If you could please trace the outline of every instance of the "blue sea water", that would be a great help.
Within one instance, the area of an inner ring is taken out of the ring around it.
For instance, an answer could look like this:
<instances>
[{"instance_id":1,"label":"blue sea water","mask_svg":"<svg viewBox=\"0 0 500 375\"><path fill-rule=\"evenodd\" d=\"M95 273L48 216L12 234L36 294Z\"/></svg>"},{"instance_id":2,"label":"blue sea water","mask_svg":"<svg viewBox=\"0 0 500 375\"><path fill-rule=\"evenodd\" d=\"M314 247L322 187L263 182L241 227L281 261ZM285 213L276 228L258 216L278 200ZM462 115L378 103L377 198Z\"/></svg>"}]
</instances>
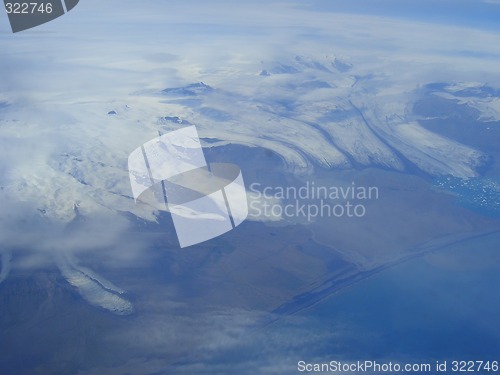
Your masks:
<instances>
[{"instance_id":1,"label":"blue sea water","mask_svg":"<svg viewBox=\"0 0 500 375\"><path fill-rule=\"evenodd\" d=\"M299 348L297 355L304 359L321 358L326 361L335 360L351 361L368 360L433 363L437 360L500 360L500 272L500 252L498 248L500 233L456 244L436 253L412 260L387 270L333 295L312 307L275 325L274 330L286 329L296 324L297 319L306 318L311 334L326 338L309 348Z\"/></svg>"}]
</instances>

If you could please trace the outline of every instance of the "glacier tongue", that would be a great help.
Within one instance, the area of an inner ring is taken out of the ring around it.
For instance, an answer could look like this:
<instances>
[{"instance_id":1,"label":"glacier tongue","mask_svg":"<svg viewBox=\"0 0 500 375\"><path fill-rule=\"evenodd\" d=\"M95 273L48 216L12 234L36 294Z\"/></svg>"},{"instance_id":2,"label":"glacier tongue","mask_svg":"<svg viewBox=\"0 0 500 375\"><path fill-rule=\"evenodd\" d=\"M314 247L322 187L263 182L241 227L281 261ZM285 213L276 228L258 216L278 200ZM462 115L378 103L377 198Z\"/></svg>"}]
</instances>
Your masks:
<instances>
[{"instance_id":1,"label":"glacier tongue","mask_svg":"<svg viewBox=\"0 0 500 375\"><path fill-rule=\"evenodd\" d=\"M62 275L71 285L75 287L83 298L92 305L100 307L118 315L128 315L133 313L133 305L123 297L119 295L125 292L117 287L109 281L86 268L76 265L75 261L61 253L56 259L56 262Z\"/></svg>"},{"instance_id":2,"label":"glacier tongue","mask_svg":"<svg viewBox=\"0 0 500 375\"><path fill-rule=\"evenodd\" d=\"M393 148L398 151L421 170L434 176L441 176L450 175L462 178L468 178L477 176L476 168L480 167L486 160L487 156L479 151L429 131L420 126L417 122L411 120L406 113L404 103L399 107L393 103L387 105L370 103L372 104L364 104L363 115L373 131Z\"/></svg>"}]
</instances>

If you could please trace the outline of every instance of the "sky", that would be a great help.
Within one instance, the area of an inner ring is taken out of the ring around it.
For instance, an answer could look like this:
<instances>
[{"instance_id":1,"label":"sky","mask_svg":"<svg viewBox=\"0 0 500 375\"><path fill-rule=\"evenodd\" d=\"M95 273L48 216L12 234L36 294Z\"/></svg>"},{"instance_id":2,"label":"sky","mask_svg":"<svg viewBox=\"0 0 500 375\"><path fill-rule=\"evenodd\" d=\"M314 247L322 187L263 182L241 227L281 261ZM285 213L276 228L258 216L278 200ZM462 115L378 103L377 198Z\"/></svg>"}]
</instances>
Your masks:
<instances>
[{"instance_id":1,"label":"sky","mask_svg":"<svg viewBox=\"0 0 500 375\"><path fill-rule=\"evenodd\" d=\"M372 15L395 18L401 18L416 21L424 21L435 23L494 30L498 30L498 26L500 13L500 2L496 0L423 0L419 1L407 0L383 0L379 1L361 0L346 1L336 0L331 1L327 0L315 0L307 3L304 7L309 7L313 9L359 14Z\"/></svg>"}]
</instances>

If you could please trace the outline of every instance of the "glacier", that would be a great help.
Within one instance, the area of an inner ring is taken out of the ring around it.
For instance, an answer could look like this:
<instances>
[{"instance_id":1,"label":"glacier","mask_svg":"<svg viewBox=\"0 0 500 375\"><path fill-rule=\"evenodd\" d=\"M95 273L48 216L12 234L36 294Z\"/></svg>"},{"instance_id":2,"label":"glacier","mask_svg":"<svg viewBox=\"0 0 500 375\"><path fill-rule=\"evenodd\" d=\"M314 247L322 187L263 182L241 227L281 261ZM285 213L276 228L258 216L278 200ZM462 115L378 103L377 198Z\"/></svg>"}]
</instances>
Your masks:
<instances>
[{"instance_id":1,"label":"glacier","mask_svg":"<svg viewBox=\"0 0 500 375\"><path fill-rule=\"evenodd\" d=\"M478 169L487 162L488 156L477 150L433 133L420 126L410 107L417 98L416 92L397 92L398 87L379 91L371 80L353 75L350 70L340 66L336 57L320 62L301 56L297 56L290 61L268 64L264 73L256 74L253 82L243 81L235 93L235 84L212 89L198 96L199 102L186 102L190 112L183 120L199 124L200 132L205 138L215 138L225 142L269 148L281 156L289 170L299 173L311 173L315 166L322 168L339 168L377 166L399 171L406 170L409 164L432 176L476 177ZM182 103L182 96L169 96L163 103ZM182 88L164 89L169 92L183 92ZM221 145L217 143L206 145L210 147ZM194 85L186 85L186 91ZM225 114L214 117L214 113Z\"/></svg>"},{"instance_id":2,"label":"glacier","mask_svg":"<svg viewBox=\"0 0 500 375\"><path fill-rule=\"evenodd\" d=\"M72 286L76 288L81 296L92 305L102 308L118 315L128 315L133 313L134 309L132 304L122 296L126 292L101 276L87 268L79 266L68 254L60 254L56 258L56 263L62 275Z\"/></svg>"},{"instance_id":3,"label":"glacier","mask_svg":"<svg viewBox=\"0 0 500 375\"><path fill-rule=\"evenodd\" d=\"M7 171L2 193L33 205L47 218L64 223L72 222L78 212L83 215L128 212L142 219L153 222L157 221L157 212L144 205L135 205L131 196L126 161L131 150L155 136L158 131L167 132L188 124L196 124L204 147L218 147L233 144L270 149L281 157L287 171L297 174L311 174L316 169L376 167L404 172L410 165L431 176L475 177L489 158L484 153L429 131L419 125L417 116L412 114L411 106L419 97L418 90L380 83L381 77L360 76L356 72L357 66L344 59L341 65L338 58L325 56L321 61L301 55L289 59L264 63L265 76L259 71L241 71L209 84L200 82L175 87L131 91L127 97L99 103L72 99L59 100L56 113L48 114L46 109L33 107L28 114L13 99L0 120L0 130L5 144L12 143L16 148L30 150L32 160L16 159L4 167ZM449 83L449 96L457 93L459 89ZM114 116L107 116L110 108L118 113ZM48 118L52 123L50 127L43 127ZM44 128L44 132L36 133L37 128Z\"/></svg>"}]
</instances>

